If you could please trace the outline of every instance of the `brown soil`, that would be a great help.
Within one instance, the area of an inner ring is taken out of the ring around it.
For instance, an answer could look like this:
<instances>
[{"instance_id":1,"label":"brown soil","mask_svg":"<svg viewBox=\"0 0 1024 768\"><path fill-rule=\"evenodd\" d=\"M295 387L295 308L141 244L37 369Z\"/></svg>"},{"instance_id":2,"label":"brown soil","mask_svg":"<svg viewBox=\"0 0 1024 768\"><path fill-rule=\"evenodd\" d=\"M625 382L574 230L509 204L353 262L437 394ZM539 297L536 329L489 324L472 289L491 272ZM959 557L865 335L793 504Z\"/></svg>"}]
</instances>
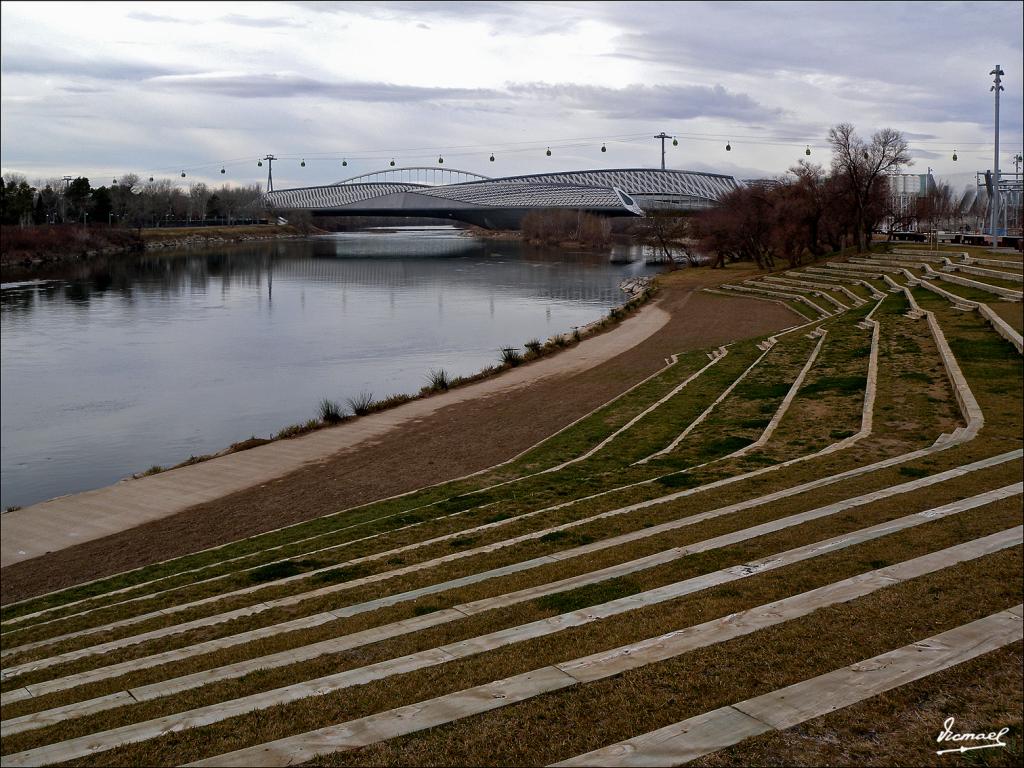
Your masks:
<instances>
[{"instance_id":1,"label":"brown soil","mask_svg":"<svg viewBox=\"0 0 1024 768\"><path fill-rule=\"evenodd\" d=\"M0 601L6 603L188 553L474 472L509 458L595 408L658 369L671 354L768 333L801 322L786 307L754 299L725 297L698 292L698 287L745 278L751 269L681 271L664 276L657 304L673 316L663 328L631 350L584 372L550 378L490 397L451 405L378 441L349 450L261 486L254 487L123 532L4 568L0 591Z\"/></svg>"}]
</instances>

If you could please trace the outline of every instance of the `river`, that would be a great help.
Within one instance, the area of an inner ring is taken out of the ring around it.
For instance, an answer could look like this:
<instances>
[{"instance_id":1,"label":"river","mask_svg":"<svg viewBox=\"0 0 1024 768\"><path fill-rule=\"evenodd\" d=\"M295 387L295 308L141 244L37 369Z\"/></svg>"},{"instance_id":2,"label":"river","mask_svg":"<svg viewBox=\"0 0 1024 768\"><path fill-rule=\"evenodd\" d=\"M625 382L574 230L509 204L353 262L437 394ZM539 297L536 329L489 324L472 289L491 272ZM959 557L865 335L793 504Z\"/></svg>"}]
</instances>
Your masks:
<instances>
[{"instance_id":1,"label":"river","mask_svg":"<svg viewBox=\"0 0 1024 768\"><path fill-rule=\"evenodd\" d=\"M656 272L639 260L613 264L608 254L576 254L466 237L448 227L414 227L120 258L72 269L62 278L2 284L0 294L0 506L5 509L106 485L155 465L170 466L191 456L215 452L251 436L268 437L286 426L315 417L323 397L339 401L366 392L379 399L391 394L419 392L430 369L441 368L453 376L470 374L499 361L499 348L546 338L596 320L625 298L617 286L624 278Z\"/></svg>"}]
</instances>

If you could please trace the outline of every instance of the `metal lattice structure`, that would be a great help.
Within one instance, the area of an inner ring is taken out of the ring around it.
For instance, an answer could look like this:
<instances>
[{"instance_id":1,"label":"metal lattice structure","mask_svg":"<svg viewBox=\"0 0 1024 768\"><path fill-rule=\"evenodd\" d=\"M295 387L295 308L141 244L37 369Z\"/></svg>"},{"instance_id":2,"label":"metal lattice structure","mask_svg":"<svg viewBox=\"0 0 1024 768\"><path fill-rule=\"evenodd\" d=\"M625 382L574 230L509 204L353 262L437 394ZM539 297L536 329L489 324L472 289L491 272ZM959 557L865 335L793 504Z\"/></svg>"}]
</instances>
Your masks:
<instances>
[{"instance_id":1,"label":"metal lattice structure","mask_svg":"<svg viewBox=\"0 0 1024 768\"><path fill-rule=\"evenodd\" d=\"M722 196L738 187L736 180L731 176L690 171L633 168L629 169L608 169L565 172L507 177L500 181L521 181L527 183L560 183L615 187L634 197L651 196L672 196L699 199L714 203Z\"/></svg>"},{"instance_id":2,"label":"metal lattice structure","mask_svg":"<svg viewBox=\"0 0 1024 768\"><path fill-rule=\"evenodd\" d=\"M431 166L407 166L382 169L366 173L336 182L335 184L340 185L364 182L378 182L409 183L431 186L481 180L489 180L491 177L460 169Z\"/></svg>"},{"instance_id":3,"label":"metal lattice structure","mask_svg":"<svg viewBox=\"0 0 1024 768\"><path fill-rule=\"evenodd\" d=\"M454 184L432 184L407 181L368 181L364 179L386 178L396 171L470 173L461 170L420 167L385 170L355 177L330 185L273 191L267 194L269 205L278 208L304 209L318 215L364 215L413 216L456 219L491 227L518 226L523 216L531 210L568 209L607 216L642 216L646 210L667 209L678 211L695 211L715 205L720 197L736 188L738 183L731 176L685 171L641 169L614 169L538 174L492 179L485 178Z\"/></svg>"}]
</instances>

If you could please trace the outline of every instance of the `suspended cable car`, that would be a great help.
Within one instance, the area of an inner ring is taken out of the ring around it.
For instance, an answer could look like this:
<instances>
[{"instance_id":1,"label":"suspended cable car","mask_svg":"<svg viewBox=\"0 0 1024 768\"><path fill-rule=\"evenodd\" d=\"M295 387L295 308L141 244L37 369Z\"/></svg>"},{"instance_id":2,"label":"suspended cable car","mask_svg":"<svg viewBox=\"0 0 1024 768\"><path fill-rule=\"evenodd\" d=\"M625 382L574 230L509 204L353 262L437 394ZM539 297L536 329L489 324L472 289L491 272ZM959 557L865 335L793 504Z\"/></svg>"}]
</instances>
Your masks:
<instances>
[{"instance_id":1,"label":"suspended cable car","mask_svg":"<svg viewBox=\"0 0 1024 768\"><path fill-rule=\"evenodd\" d=\"M347 159L343 159L343 160L341 164L343 167L347 167Z\"/></svg>"},{"instance_id":2,"label":"suspended cable car","mask_svg":"<svg viewBox=\"0 0 1024 768\"><path fill-rule=\"evenodd\" d=\"M186 174L184 170L182 170L181 173L181 177L184 178L186 177Z\"/></svg>"},{"instance_id":3,"label":"suspended cable car","mask_svg":"<svg viewBox=\"0 0 1024 768\"><path fill-rule=\"evenodd\" d=\"M672 144L674 146L678 146L678 141L676 137L673 137Z\"/></svg>"},{"instance_id":4,"label":"suspended cable car","mask_svg":"<svg viewBox=\"0 0 1024 768\"><path fill-rule=\"evenodd\" d=\"M154 177L152 176L149 177L149 182L153 183L152 182L154 181Z\"/></svg>"},{"instance_id":5,"label":"suspended cable car","mask_svg":"<svg viewBox=\"0 0 1024 768\"><path fill-rule=\"evenodd\" d=\"M956 149L953 150L952 159L953 161L957 161L958 157L957 158L957 153Z\"/></svg>"},{"instance_id":6,"label":"suspended cable car","mask_svg":"<svg viewBox=\"0 0 1024 768\"><path fill-rule=\"evenodd\" d=\"M306 165L304 158L303 158L300 164L300 167L305 167Z\"/></svg>"},{"instance_id":7,"label":"suspended cable car","mask_svg":"<svg viewBox=\"0 0 1024 768\"><path fill-rule=\"evenodd\" d=\"M603 153L604 153L608 150L607 149L605 144L602 144L601 151Z\"/></svg>"},{"instance_id":8,"label":"suspended cable car","mask_svg":"<svg viewBox=\"0 0 1024 768\"><path fill-rule=\"evenodd\" d=\"M439 164L443 164L443 157L441 156L439 156L438 161Z\"/></svg>"},{"instance_id":9,"label":"suspended cable car","mask_svg":"<svg viewBox=\"0 0 1024 768\"><path fill-rule=\"evenodd\" d=\"M112 185L117 185L117 180L116 178L112 180Z\"/></svg>"},{"instance_id":10,"label":"suspended cable car","mask_svg":"<svg viewBox=\"0 0 1024 768\"><path fill-rule=\"evenodd\" d=\"M390 166L394 167L396 164L394 159L393 158L390 162Z\"/></svg>"},{"instance_id":11,"label":"suspended cable car","mask_svg":"<svg viewBox=\"0 0 1024 768\"><path fill-rule=\"evenodd\" d=\"M226 174L226 170L225 167L222 167L220 171L221 174Z\"/></svg>"},{"instance_id":12,"label":"suspended cable car","mask_svg":"<svg viewBox=\"0 0 1024 768\"><path fill-rule=\"evenodd\" d=\"M552 153L549 146L546 150L546 156L550 156L549 157L553 154Z\"/></svg>"},{"instance_id":13,"label":"suspended cable car","mask_svg":"<svg viewBox=\"0 0 1024 768\"><path fill-rule=\"evenodd\" d=\"M492 153L489 158L490 163L491 162L494 162L495 160L493 153Z\"/></svg>"},{"instance_id":14,"label":"suspended cable car","mask_svg":"<svg viewBox=\"0 0 1024 768\"><path fill-rule=\"evenodd\" d=\"M868 160L869 158L869 154L867 150L864 150L863 152L863 156L865 160Z\"/></svg>"},{"instance_id":15,"label":"suspended cable car","mask_svg":"<svg viewBox=\"0 0 1024 768\"><path fill-rule=\"evenodd\" d=\"M262 167L263 165L262 160L258 160L258 167Z\"/></svg>"},{"instance_id":16,"label":"suspended cable car","mask_svg":"<svg viewBox=\"0 0 1024 768\"><path fill-rule=\"evenodd\" d=\"M809 145L807 145L805 150L805 154L806 156L810 156L811 155L811 151Z\"/></svg>"},{"instance_id":17,"label":"suspended cable car","mask_svg":"<svg viewBox=\"0 0 1024 768\"><path fill-rule=\"evenodd\" d=\"M731 143L727 141L726 148L725 146L726 151L731 151Z\"/></svg>"}]
</instances>

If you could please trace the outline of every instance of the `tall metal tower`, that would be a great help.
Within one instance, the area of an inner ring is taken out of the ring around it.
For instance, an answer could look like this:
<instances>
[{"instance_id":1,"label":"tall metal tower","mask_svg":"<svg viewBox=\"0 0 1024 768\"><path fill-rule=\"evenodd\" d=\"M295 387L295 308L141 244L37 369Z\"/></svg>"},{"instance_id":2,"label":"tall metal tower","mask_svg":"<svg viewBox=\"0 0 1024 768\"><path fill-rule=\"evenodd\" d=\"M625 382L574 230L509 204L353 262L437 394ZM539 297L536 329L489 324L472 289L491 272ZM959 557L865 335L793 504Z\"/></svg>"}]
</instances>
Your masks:
<instances>
[{"instance_id":1,"label":"tall metal tower","mask_svg":"<svg viewBox=\"0 0 1024 768\"><path fill-rule=\"evenodd\" d=\"M665 170L665 140L673 137L668 135L663 131L653 137L653 138L661 140L661 170Z\"/></svg>"},{"instance_id":2,"label":"tall metal tower","mask_svg":"<svg viewBox=\"0 0 1024 768\"><path fill-rule=\"evenodd\" d=\"M991 224L992 246L994 249L998 242L997 228L999 215L999 112L1000 92L1004 90L1001 84L1001 76L1005 74L998 64L989 74L994 76L994 83L990 89L994 94L994 154L992 176Z\"/></svg>"},{"instance_id":3,"label":"tall metal tower","mask_svg":"<svg viewBox=\"0 0 1024 768\"><path fill-rule=\"evenodd\" d=\"M262 159L268 161L268 174L267 189L268 193L273 191L272 173L272 162L277 159L276 157L271 154L268 154Z\"/></svg>"}]
</instances>

